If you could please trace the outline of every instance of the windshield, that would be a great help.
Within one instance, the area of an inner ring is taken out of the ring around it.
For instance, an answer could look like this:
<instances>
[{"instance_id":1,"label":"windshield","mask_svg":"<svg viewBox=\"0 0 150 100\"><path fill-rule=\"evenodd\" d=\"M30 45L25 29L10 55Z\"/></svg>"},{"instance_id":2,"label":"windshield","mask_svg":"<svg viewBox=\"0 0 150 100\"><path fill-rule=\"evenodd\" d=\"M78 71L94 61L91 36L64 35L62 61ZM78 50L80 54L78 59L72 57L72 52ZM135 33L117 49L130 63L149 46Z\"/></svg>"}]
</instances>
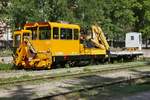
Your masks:
<instances>
[{"instance_id":1,"label":"windshield","mask_svg":"<svg viewBox=\"0 0 150 100\"><path fill-rule=\"evenodd\" d=\"M23 40L26 39L30 39L30 33L23 33Z\"/></svg>"}]
</instances>

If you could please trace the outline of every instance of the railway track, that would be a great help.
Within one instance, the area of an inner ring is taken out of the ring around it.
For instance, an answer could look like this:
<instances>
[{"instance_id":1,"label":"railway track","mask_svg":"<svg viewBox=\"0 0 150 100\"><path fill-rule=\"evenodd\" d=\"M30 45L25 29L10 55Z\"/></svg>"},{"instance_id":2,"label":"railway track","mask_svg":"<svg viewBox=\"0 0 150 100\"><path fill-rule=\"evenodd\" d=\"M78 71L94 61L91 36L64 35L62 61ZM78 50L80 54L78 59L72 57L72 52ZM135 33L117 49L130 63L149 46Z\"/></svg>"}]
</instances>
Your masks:
<instances>
[{"instance_id":1,"label":"railway track","mask_svg":"<svg viewBox=\"0 0 150 100\"><path fill-rule=\"evenodd\" d=\"M118 67L112 67L100 69L98 70L99 69L93 70L84 70L80 72L74 73L67 73L59 75L55 75L51 76L46 75L37 77L38 76L34 76L34 78L28 79L18 80L10 81L6 81L0 82L0 84L1 86L6 85L12 85L16 84L15 85L27 82L31 82L35 81L49 79L47 80L52 80L62 78L73 78L82 76L86 76L99 73L99 74L111 72L116 71L122 70L126 70L136 68L140 68L141 66L141 68L147 65L143 64L142 66L142 64L140 65L131 65L133 66L126 65Z\"/></svg>"},{"instance_id":2,"label":"railway track","mask_svg":"<svg viewBox=\"0 0 150 100\"><path fill-rule=\"evenodd\" d=\"M85 87L71 91L65 92L60 93L48 96L46 96L33 99L35 100L48 100L54 97L66 95L79 92L82 92L86 90L91 90L99 88L105 88L103 87L113 86L118 84L127 83L131 83L137 80L142 79L150 78L150 74L147 74L143 75L137 77L133 77L132 79L132 77L125 79L118 80L109 82L104 83L106 82L103 83L91 86ZM150 82L146 82L144 83L148 83Z\"/></svg>"}]
</instances>

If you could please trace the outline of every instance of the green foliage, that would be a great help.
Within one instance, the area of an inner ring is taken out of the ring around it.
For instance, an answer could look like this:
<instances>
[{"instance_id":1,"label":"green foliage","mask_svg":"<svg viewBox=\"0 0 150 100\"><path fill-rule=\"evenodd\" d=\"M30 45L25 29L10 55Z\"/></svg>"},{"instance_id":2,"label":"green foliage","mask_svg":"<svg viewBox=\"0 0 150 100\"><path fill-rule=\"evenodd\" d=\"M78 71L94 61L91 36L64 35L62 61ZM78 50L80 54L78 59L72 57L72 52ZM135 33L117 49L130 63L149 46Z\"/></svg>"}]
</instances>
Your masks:
<instances>
[{"instance_id":1,"label":"green foliage","mask_svg":"<svg viewBox=\"0 0 150 100\"><path fill-rule=\"evenodd\" d=\"M35 13L36 15L35 11L36 13L34 6L31 5L34 5L35 1L34 3L34 0L12 0L11 3L9 11L10 9L10 13L11 23L14 27L19 28L25 24L27 20L28 21L33 21L31 20L35 18L36 20Z\"/></svg>"},{"instance_id":2,"label":"green foliage","mask_svg":"<svg viewBox=\"0 0 150 100\"><path fill-rule=\"evenodd\" d=\"M9 16L8 11L8 1L10 0L0 0L0 21L3 22L7 22L8 20L8 14Z\"/></svg>"},{"instance_id":3,"label":"green foliage","mask_svg":"<svg viewBox=\"0 0 150 100\"><path fill-rule=\"evenodd\" d=\"M23 26L26 22L49 21L57 21L61 20L79 24L83 27L86 27L96 23L97 24L101 25L101 26L105 33L107 33L110 39L120 39L124 38L126 32L133 31L140 31L145 35L149 34L150 16L150 0L10 0L12 1L6 0L1 0L0 3L4 5L0 5L1 9L0 12L4 12L0 15L1 18L9 18L8 22L15 28L18 28Z\"/></svg>"}]
</instances>

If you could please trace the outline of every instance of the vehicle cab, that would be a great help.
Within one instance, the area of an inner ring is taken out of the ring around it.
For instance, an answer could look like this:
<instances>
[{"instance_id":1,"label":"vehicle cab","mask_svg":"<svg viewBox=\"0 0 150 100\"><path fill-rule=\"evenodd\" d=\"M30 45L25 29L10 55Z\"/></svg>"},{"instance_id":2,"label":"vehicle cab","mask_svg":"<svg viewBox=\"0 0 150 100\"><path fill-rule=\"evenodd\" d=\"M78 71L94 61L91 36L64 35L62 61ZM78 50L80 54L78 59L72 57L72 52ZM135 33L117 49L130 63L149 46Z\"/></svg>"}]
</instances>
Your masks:
<instances>
[{"instance_id":1,"label":"vehicle cab","mask_svg":"<svg viewBox=\"0 0 150 100\"><path fill-rule=\"evenodd\" d=\"M18 30L20 31L15 31L13 35L13 43L14 53L16 50L16 48L18 48L20 44L25 40L23 39L31 39L32 37L31 33L33 33L29 30Z\"/></svg>"}]
</instances>

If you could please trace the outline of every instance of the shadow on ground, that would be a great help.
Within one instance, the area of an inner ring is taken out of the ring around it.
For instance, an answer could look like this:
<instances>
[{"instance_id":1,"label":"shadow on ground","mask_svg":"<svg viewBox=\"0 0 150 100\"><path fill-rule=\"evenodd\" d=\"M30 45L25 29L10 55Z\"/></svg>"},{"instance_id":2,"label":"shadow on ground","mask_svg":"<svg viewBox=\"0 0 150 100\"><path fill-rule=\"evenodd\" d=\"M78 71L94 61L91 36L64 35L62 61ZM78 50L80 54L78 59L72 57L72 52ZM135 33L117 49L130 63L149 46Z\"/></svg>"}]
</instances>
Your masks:
<instances>
[{"instance_id":1,"label":"shadow on ground","mask_svg":"<svg viewBox=\"0 0 150 100\"><path fill-rule=\"evenodd\" d=\"M30 97L35 93L31 92L32 88L26 89L25 87L24 89L22 85L16 85L16 90L11 92L10 91L9 97L1 97L0 100L28 100L32 99ZM7 89L8 91L11 89Z\"/></svg>"}]
</instances>

